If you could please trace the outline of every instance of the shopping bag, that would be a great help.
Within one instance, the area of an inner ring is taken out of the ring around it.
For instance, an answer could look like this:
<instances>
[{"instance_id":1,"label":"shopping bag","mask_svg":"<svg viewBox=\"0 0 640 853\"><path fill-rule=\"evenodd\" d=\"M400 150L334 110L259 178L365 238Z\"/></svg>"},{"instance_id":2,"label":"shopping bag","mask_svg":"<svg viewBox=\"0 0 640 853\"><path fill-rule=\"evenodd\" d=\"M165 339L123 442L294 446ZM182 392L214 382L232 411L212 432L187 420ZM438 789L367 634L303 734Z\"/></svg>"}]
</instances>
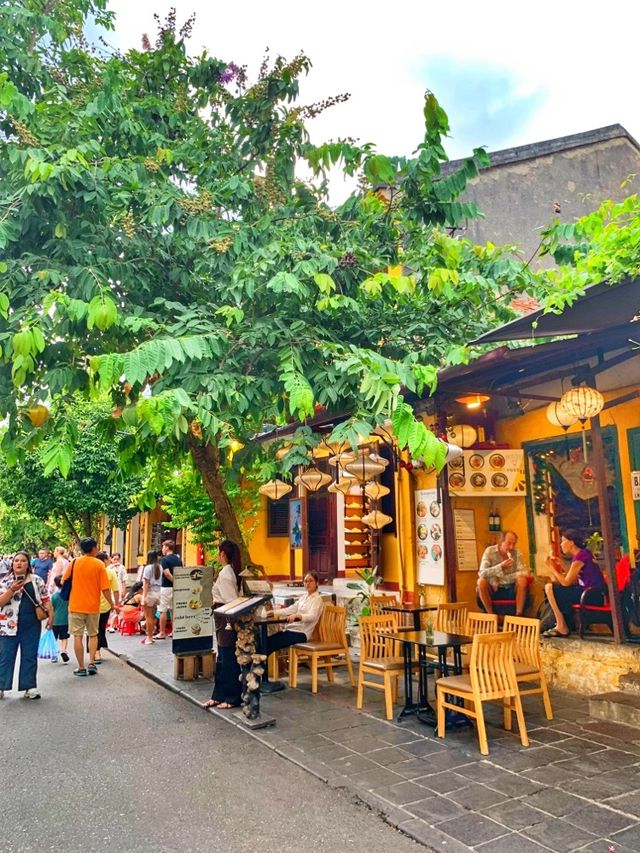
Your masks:
<instances>
[{"instance_id":1,"label":"shopping bag","mask_svg":"<svg viewBox=\"0 0 640 853\"><path fill-rule=\"evenodd\" d=\"M52 630L47 628L43 633L40 639L38 650L38 658L45 659L52 659L57 658L59 653L57 641Z\"/></svg>"}]
</instances>

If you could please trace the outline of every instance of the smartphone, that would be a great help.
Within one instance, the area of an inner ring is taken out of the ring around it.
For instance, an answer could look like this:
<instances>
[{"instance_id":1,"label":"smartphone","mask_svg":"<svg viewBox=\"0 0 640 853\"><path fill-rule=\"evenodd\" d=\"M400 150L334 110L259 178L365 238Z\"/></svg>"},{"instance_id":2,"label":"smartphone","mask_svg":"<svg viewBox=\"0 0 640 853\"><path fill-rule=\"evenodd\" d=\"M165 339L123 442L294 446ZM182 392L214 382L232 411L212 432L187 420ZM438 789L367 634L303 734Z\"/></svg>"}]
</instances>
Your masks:
<instances>
[{"instance_id":1,"label":"smartphone","mask_svg":"<svg viewBox=\"0 0 640 853\"><path fill-rule=\"evenodd\" d=\"M21 576L16 575L16 580L19 582L24 583L25 579L25 575Z\"/></svg>"}]
</instances>

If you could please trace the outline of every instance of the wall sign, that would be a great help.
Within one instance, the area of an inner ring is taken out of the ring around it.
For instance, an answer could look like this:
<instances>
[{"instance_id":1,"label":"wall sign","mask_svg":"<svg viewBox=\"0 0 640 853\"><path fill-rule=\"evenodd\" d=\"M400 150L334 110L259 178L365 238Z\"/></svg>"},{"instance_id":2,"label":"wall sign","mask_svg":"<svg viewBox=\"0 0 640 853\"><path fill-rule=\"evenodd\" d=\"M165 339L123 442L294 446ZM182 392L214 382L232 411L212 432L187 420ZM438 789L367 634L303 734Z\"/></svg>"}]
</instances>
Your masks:
<instances>
[{"instance_id":1,"label":"wall sign","mask_svg":"<svg viewBox=\"0 0 640 853\"><path fill-rule=\"evenodd\" d=\"M497 449L493 450L464 451L463 455L447 465L449 489L452 496L477 497L487 497L494 498L501 495L525 497L526 488L524 465L524 450L513 450Z\"/></svg>"},{"instance_id":2,"label":"wall sign","mask_svg":"<svg viewBox=\"0 0 640 853\"><path fill-rule=\"evenodd\" d=\"M633 500L640 500L640 471L631 471L632 494Z\"/></svg>"},{"instance_id":3,"label":"wall sign","mask_svg":"<svg viewBox=\"0 0 640 853\"><path fill-rule=\"evenodd\" d=\"M444 564L445 551L442 504L438 502L438 490L434 488L415 491L417 558L417 583L443 586L445 577Z\"/></svg>"},{"instance_id":4,"label":"wall sign","mask_svg":"<svg viewBox=\"0 0 640 853\"><path fill-rule=\"evenodd\" d=\"M466 509L454 509L453 513L456 544L457 566L459 571L477 571L478 565L476 536L475 517L474 510Z\"/></svg>"}]
</instances>

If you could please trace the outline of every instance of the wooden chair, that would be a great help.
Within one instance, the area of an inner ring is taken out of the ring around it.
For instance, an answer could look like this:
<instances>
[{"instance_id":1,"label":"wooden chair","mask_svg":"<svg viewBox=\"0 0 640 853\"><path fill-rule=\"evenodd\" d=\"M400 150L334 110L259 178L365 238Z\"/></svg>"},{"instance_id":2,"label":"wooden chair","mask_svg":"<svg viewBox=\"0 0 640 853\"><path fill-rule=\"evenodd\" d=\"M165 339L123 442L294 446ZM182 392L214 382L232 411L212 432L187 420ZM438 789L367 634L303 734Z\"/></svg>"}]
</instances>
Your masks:
<instances>
[{"instance_id":1,"label":"wooden chair","mask_svg":"<svg viewBox=\"0 0 640 853\"><path fill-rule=\"evenodd\" d=\"M398 599L394 595L380 594L375 594L371 596L370 601L371 615L384 615L383 612L384 607L390 606L394 607L399 605Z\"/></svg>"},{"instance_id":2,"label":"wooden chair","mask_svg":"<svg viewBox=\"0 0 640 853\"><path fill-rule=\"evenodd\" d=\"M468 612L468 602L457 602L455 603L440 603L436 612L435 629L437 631L456 634L465 634Z\"/></svg>"},{"instance_id":3,"label":"wooden chair","mask_svg":"<svg viewBox=\"0 0 640 853\"><path fill-rule=\"evenodd\" d=\"M360 640L361 644L356 707L362 710L364 686L384 691L386 718L390 721L393 717L393 702L398 700L398 679L404 672L404 658L393 652L393 641L380 635L386 631L393 633L397 631L397 621L394 614L383 614L378 616L360 617ZM365 675L378 676L382 681L365 680Z\"/></svg>"},{"instance_id":4,"label":"wooden chair","mask_svg":"<svg viewBox=\"0 0 640 853\"><path fill-rule=\"evenodd\" d=\"M498 629L498 618L497 614L489 614L482 612L474 612L468 614L465 629L463 633L469 636L474 636L477 634L497 633Z\"/></svg>"},{"instance_id":5,"label":"wooden chair","mask_svg":"<svg viewBox=\"0 0 640 853\"><path fill-rule=\"evenodd\" d=\"M522 745L529 746L521 699L518 689L513 658L515 641L513 632L474 635L471 653L469 674L445 677L436 680L437 720L437 732L439 737L445 737L445 710L465 714L476 721L481 755L488 755L489 751L484 716L483 703L501 701L503 705L504 725L507 730L511 729L512 711L516 713ZM454 704L450 697L462 699L465 705Z\"/></svg>"},{"instance_id":6,"label":"wooden chair","mask_svg":"<svg viewBox=\"0 0 640 853\"><path fill-rule=\"evenodd\" d=\"M337 666L347 666L351 685L355 687L355 681L352 664L346 639L346 608L325 604L319 627L320 639L307 641L290 647L289 658L289 681L292 688L297 687L298 663L300 658L309 659L311 668L312 684L312 693L318 693L318 670L322 668L326 669L328 682L333 682L333 668Z\"/></svg>"},{"instance_id":7,"label":"wooden chair","mask_svg":"<svg viewBox=\"0 0 640 853\"><path fill-rule=\"evenodd\" d=\"M514 665L521 696L541 693L547 719L553 719L553 712L546 679L542 666L540 652L540 620L534 618L518 617L506 615L504 619L503 630L514 633ZM538 681L539 686L524 690L519 685Z\"/></svg>"}]
</instances>

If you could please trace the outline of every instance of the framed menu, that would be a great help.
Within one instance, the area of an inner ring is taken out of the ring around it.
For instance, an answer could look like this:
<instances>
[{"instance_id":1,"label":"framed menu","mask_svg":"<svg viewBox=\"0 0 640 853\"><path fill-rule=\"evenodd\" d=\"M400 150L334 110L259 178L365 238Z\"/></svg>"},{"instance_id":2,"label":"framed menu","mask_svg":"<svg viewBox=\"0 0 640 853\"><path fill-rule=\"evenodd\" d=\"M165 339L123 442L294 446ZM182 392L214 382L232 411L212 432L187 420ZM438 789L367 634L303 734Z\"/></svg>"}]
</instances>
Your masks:
<instances>
[{"instance_id":1,"label":"framed menu","mask_svg":"<svg viewBox=\"0 0 640 853\"><path fill-rule=\"evenodd\" d=\"M443 586L445 578L444 562L445 552L442 504L438 499L438 489L416 490L415 495L416 518L417 576L418 583Z\"/></svg>"},{"instance_id":2,"label":"framed menu","mask_svg":"<svg viewBox=\"0 0 640 853\"><path fill-rule=\"evenodd\" d=\"M450 494L454 496L494 498L501 495L525 497L526 485L524 469L524 452L520 449L498 449L496 450L465 450L461 456L451 462L447 467L447 474Z\"/></svg>"},{"instance_id":3,"label":"framed menu","mask_svg":"<svg viewBox=\"0 0 640 853\"><path fill-rule=\"evenodd\" d=\"M455 537L456 543L457 566L459 571L477 571L478 566L475 519L475 514L473 509L454 509L453 512Z\"/></svg>"}]
</instances>

